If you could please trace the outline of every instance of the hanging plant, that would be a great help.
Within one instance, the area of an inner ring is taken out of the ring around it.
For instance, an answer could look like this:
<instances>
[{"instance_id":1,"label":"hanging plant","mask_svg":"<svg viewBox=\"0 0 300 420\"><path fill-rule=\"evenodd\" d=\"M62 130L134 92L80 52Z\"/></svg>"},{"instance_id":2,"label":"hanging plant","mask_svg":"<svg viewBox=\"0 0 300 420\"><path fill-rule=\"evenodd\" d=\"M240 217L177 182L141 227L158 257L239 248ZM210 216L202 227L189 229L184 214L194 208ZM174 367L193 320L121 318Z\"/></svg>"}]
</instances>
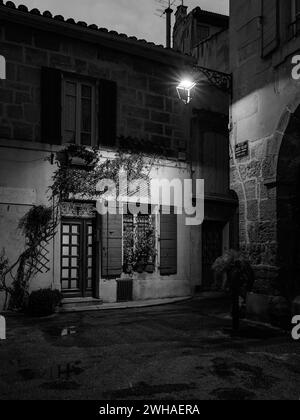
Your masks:
<instances>
[{"instance_id":1,"label":"hanging plant","mask_svg":"<svg viewBox=\"0 0 300 420\"><path fill-rule=\"evenodd\" d=\"M56 154L55 161L57 168L53 176L53 183L50 187L52 197L61 201L73 199L79 196L83 199L93 199L102 195L106 191L98 191L97 186L100 181L104 179L108 179L113 181L118 188L119 184L119 175L121 171L126 171L128 182L138 179L143 179L148 180L150 171L154 164L156 159L147 160L144 154L140 153L135 153L127 154L122 151L117 152L114 157L107 159L103 159L98 149L93 148L89 149L83 146L71 145ZM74 164L74 158L80 159L82 165Z\"/></svg>"}]
</instances>

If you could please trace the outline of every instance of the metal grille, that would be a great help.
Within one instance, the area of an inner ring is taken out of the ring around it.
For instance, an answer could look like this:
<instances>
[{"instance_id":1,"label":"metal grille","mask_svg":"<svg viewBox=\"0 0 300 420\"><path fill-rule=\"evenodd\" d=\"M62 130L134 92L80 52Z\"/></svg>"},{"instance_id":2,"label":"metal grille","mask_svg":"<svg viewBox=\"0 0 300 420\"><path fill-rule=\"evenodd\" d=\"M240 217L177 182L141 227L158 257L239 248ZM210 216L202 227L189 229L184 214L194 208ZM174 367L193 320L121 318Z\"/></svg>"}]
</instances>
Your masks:
<instances>
[{"instance_id":1,"label":"metal grille","mask_svg":"<svg viewBox=\"0 0 300 420\"><path fill-rule=\"evenodd\" d=\"M117 302L125 302L132 301L133 299L133 280L131 279L128 279L124 280L117 280Z\"/></svg>"}]
</instances>

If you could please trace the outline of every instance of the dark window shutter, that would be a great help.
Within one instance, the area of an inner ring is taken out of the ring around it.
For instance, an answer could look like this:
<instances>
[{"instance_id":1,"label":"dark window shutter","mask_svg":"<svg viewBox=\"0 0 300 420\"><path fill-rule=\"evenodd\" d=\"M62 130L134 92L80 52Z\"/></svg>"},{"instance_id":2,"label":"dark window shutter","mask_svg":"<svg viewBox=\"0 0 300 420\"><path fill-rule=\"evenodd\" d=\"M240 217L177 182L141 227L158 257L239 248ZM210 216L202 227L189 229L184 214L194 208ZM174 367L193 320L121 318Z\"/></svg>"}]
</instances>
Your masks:
<instances>
[{"instance_id":1,"label":"dark window shutter","mask_svg":"<svg viewBox=\"0 0 300 420\"><path fill-rule=\"evenodd\" d=\"M262 20L263 18L262 25L262 57L265 57L274 51L277 47L279 43L279 7L278 0L262 0Z\"/></svg>"},{"instance_id":2,"label":"dark window shutter","mask_svg":"<svg viewBox=\"0 0 300 420\"><path fill-rule=\"evenodd\" d=\"M42 142L50 144L61 144L61 136L62 138L61 130L62 110L61 106L62 86L62 76L59 70L48 68L42 68L41 75L41 132Z\"/></svg>"},{"instance_id":3,"label":"dark window shutter","mask_svg":"<svg viewBox=\"0 0 300 420\"><path fill-rule=\"evenodd\" d=\"M102 277L107 278L112 278L119 277L122 272L122 216L120 215L107 214L102 216Z\"/></svg>"},{"instance_id":4,"label":"dark window shutter","mask_svg":"<svg viewBox=\"0 0 300 420\"><path fill-rule=\"evenodd\" d=\"M115 82L107 80L100 80L99 93L99 146L113 147L116 145L117 125L117 85Z\"/></svg>"},{"instance_id":5,"label":"dark window shutter","mask_svg":"<svg viewBox=\"0 0 300 420\"><path fill-rule=\"evenodd\" d=\"M177 216L172 210L172 214L161 214L160 221L160 275L172 275L177 274Z\"/></svg>"}]
</instances>

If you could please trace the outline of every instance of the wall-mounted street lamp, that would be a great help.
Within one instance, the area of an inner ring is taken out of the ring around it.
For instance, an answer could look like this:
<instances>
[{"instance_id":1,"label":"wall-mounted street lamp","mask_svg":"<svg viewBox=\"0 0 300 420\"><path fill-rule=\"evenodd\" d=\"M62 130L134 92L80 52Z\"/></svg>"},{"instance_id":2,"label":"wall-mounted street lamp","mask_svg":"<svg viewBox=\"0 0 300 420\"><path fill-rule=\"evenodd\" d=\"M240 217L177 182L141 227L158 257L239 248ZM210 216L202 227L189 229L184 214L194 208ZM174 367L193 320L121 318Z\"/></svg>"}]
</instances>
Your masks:
<instances>
[{"instance_id":1,"label":"wall-mounted street lamp","mask_svg":"<svg viewBox=\"0 0 300 420\"><path fill-rule=\"evenodd\" d=\"M226 93L231 94L232 88L232 75L225 73L199 66L194 66L193 71L194 75L189 79L183 79L177 87L177 92L179 97L185 104L189 104L193 98L193 91L197 84L197 81L199 81L199 73L203 75L207 78L209 85L213 86Z\"/></svg>"},{"instance_id":2,"label":"wall-mounted street lamp","mask_svg":"<svg viewBox=\"0 0 300 420\"><path fill-rule=\"evenodd\" d=\"M179 97L185 104L189 104L192 99L192 98L191 94L193 89L196 85L196 82L193 81L188 79L183 79L177 87L177 92Z\"/></svg>"}]
</instances>

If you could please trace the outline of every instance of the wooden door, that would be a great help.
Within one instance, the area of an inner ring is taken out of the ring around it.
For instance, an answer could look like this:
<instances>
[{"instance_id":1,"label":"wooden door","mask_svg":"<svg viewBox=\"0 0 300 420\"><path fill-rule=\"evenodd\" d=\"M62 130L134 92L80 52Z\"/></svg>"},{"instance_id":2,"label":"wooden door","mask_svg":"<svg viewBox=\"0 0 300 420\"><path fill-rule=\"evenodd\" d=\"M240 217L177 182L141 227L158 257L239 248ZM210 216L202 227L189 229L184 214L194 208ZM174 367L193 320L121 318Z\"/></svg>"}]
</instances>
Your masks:
<instances>
[{"instance_id":1,"label":"wooden door","mask_svg":"<svg viewBox=\"0 0 300 420\"><path fill-rule=\"evenodd\" d=\"M61 277L62 293L67 297L90 297L94 295L95 263L95 255L94 251L95 245L95 221L92 219L66 219L62 219L61 242Z\"/></svg>"}]
</instances>

